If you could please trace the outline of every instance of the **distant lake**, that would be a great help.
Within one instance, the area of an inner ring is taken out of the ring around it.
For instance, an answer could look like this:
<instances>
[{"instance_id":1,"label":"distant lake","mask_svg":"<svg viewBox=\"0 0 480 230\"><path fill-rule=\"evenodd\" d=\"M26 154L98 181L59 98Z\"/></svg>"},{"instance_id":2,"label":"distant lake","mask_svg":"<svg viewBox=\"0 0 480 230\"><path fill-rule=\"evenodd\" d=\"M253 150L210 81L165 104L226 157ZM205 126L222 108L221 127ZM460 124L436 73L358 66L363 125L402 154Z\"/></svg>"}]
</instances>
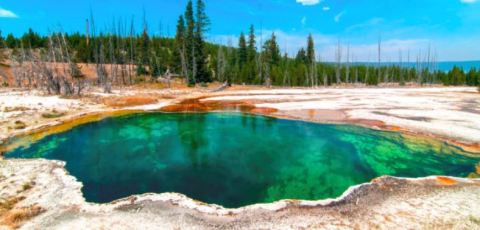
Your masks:
<instances>
[{"instance_id":1,"label":"distant lake","mask_svg":"<svg viewBox=\"0 0 480 230\"><path fill-rule=\"evenodd\" d=\"M446 62L441 62L437 63L438 67L438 69L443 71L447 71L451 70L454 66L457 66L461 68L466 71L470 70L472 68L480 69L480 61L450 61ZM418 63L412 62L408 62L410 63L402 63L401 65L407 67L416 67ZM358 64L375 66L378 64L374 62L357 62L354 64ZM393 65L399 65L401 64L398 62L382 62L381 64L382 66Z\"/></svg>"}]
</instances>

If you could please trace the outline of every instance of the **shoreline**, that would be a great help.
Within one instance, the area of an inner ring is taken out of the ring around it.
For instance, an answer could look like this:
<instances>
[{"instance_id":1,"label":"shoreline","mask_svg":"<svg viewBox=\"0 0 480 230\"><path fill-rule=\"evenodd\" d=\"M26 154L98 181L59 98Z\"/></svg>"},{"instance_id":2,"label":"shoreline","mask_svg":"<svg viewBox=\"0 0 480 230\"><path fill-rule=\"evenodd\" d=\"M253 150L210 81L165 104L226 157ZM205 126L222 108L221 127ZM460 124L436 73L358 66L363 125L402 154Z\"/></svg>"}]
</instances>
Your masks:
<instances>
[{"instance_id":1,"label":"shoreline","mask_svg":"<svg viewBox=\"0 0 480 230\"><path fill-rule=\"evenodd\" d=\"M480 201L480 179L471 179L441 176L431 176L419 178L407 178L384 176L373 179L372 181L349 187L342 195L336 198L309 201L305 200L282 200L271 203L249 205L237 208L225 208L219 205L203 203L178 193L150 193L134 195L103 204L86 202L81 191L82 184L65 169L65 162L55 160L37 159L1 159L0 176L11 176L11 182L0 181L0 185L4 185L10 190L28 181L33 186L20 192L23 197L16 205L27 208L40 210L36 215L21 223L23 228L48 227L73 228L81 223L97 228L108 224L109 228L161 226L166 229L171 227L220 229L229 228L245 229L258 228L276 228L278 221L292 228L302 228L307 223L308 228L323 227L325 223L341 228L352 228L360 226L364 228L398 226L402 223L410 228L438 226L455 226L472 227L477 226L480 215L475 204ZM431 208L435 208L439 201L447 202L448 206L441 206L435 215L431 216ZM458 215L452 211L460 207L464 208L463 215ZM465 200L467 194L470 198ZM0 214L0 227L2 222Z\"/></svg>"},{"instance_id":2,"label":"shoreline","mask_svg":"<svg viewBox=\"0 0 480 230\"><path fill-rule=\"evenodd\" d=\"M205 93L193 96L189 95L182 97L156 103L149 103L142 105L123 107L104 107L89 111L83 111L73 115L57 118L53 121L49 121L44 124L40 124L23 130L18 130L9 134L5 137L0 137L0 157L11 149L10 144L23 140L35 141L49 135L66 131L80 125L112 117L134 114L158 112L162 113L209 112L232 112L245 113L253 115L261 115L281 119L295 120L320 124L354 125L375 130L397 132L401 134L412 138L429 139L440 141L459 148L467 152L474 154L480 154L480 144L473 141L458 140L448 136L422 131L400 126L390 125L381 120L367 119L358 119L349 117L340 109L319 109L327 114L315 117L311 113L315 114L319 111L312 109L298 110L304 114L288 111L282 111L278 109L270 107L259 107L257 102L249 100L237 100L229 101L215 100L215 98L222 97L240 97L251 94L243 94L244 91L238 91L228 92L229 91L218 94L212 93ZM342 117L337 119L335 116ZM305 114L307 112L311 114Z\"/></svg>"},{"instance_id":3,"label":"shoreline","mask_svg":"<svg viewBox=\"0 0 480 230\"><path fill-rule=\"evenodd\" d=\"M350 120L332 121L309 119L271 114L268 112L257 112L227 111L205 111L207 112L178 111L168 112L162 111L162 107L154 110L129 109L98 111L85 113L62 120L54 123L42 125L22 132L16 133L6 138L0 140L0 160L4 154L18 147L28 143L20 143L23 141L35 142L47 136L68 131L78 126L92 122L96 122L109 118L146 113L243 113L251 115L264 116L279 119L309 122L319 124L342 125L352 125L379 131L395 132L412 139L430 139L430 141L436 141L443 142L473 154L480 154L480 144L459 141L448 137L407 129L400 127L385 125L382 121L376 120Z\"/></svg>"},{"instance_id":4,"label":"shoreline","mask_svg":"<svg viewBox=\"0 0 480 230\"><path fill-rule=\"evenodd\" d=\"M22 228L53 227L73 228L87 224L99 228L108 224L109 228L137 227L141 225L145 228L161 224L162 228L191 227L214 229L234 228L243 229L260 228L276 228L278 223L295 228L316 228L328 226L335 228L390 228L401 225L411 228L428 228L434 226L473 228L480 225L480 211L474 205L480 201L480 178L459 178L438 175L418 178L404 178L383 176L366 183L351 186L338 198L311 201L301 200L283 200L265 204L255 204L232 209L213 204L207 204L178 193L140 194L101 204L86 202L81 189L83 185L65 169L65 162L45 159L4 159L0 153L0 185L3 189L0 198L8 201L12 199L16 202L4 216L24 210L36 214L21 222ZM328 102L334 107L329 109L307 107L300 109L278 106L282 103L294 103L298 99L310 106L312 97L325 97L317 94L318 90L293 89L261 90L231 90L215 93L193 91L173 96L153 90L131 98L135 92L128 91L95 98L95 102L75 99L64 100L56 97L27 94L16 95L18 101L23 103L30 97L45 103L37 107L33 110L13 112L14 120L30 118L27 128L20 130L9 130L0 147L0 152L8 152L8 148L30 143L52 134L67 131L79 125L113 117L142 113L163 112L198 112L202 113L219 112L233 112L323 124L353 125L380 131L395 132L412 141L444 143L463 149L475 156L480 153L478 143L465 143L454 138L393 125L381 120L352 117L348 108L339 108L337 102ZM67 115L52 119L44 119L37 113L63 107L70 108ZM433 209L439 210L433 217L429 210ZM234 100L218 100L219 97L229 98ZM335 100L334 96L329 95L328 100ZM240 100L236 97L254 97ZM474 174L480 174L480 166ZM0 214L0 226L4 224ZM327 95L332 90L325 89ZM463 210L460 214L454 210ZM115 106L108 106L105 101ZM287 100L281 98L282 93ZM46 103L48 108L42 108ZM264 106L269 103L273 106Z\"/></svg>"}]
</instances>

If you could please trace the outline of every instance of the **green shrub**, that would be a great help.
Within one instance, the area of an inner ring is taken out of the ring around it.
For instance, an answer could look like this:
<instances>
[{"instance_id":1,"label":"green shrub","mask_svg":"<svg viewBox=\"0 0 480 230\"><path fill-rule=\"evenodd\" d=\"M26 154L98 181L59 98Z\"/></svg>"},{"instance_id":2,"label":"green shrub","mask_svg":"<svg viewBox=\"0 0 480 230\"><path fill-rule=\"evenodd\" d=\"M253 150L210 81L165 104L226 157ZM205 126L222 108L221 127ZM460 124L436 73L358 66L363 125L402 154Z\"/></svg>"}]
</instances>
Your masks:
<instances>
[{"instance_id":1,"label":"green shrub","mask_svg":"<svg viewBox=\"0 0 480 230\"><path fill-rule=\"evenodd\" d=\"M22 187L23 191L30 190L28 189L32 188L32 184L29 182L28 182L22 185Z\"/></svg>"},{"instance_id":2,"label":"green shrub","mask_svg":"<svg viewBox=\"0 0 480 230\"><path fill-rule=\"evenodd\" d=\"M46 112L42 114L42 117L45 118L56 118L61 117L65 115L65 113L56 111L57 110L53 110L50 112Z\"/></svg>"},{"instance_id":3,"label":"green shrub","mask_svg":"<svg viewBox=\"0 0 480 230\"><path fill-rule=\"evenodd\" d=\"M12 128L17 129L24 129L28 126L23 122L18 120L16 122L15 120L14 127Z\"/></svg>"}]
</instances>

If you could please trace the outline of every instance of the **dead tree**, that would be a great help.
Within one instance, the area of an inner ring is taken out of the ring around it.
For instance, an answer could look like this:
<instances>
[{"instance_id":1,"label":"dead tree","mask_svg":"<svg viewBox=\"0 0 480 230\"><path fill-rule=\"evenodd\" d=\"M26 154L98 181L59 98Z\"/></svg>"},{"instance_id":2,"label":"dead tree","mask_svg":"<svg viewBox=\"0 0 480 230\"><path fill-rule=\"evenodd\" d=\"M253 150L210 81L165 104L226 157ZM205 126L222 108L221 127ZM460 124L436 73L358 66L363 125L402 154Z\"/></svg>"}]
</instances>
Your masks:
<instances>
[{"instance_id":1,"label":"dead tree","mask_svg":"<svg viewBox=\"0 0 480 230\"><path fill-rule=\"evenodd\" d=\"M220 81L225 81L225 77L226 67L227 65L225 56L223 51L223 47L221 45L219 49L218 48L217 59L217 79Z\"/></svg>"},{"instance_id":2,"label":"dead tree","mask_svg":"<svg viewBox=\"0 0 480 230\"><path fill-rule=\"evenodd\" d=\"M265 65L265 83L264 83L266 87L271 87L271 83L270 70L270 65L271 64L267 63Z\"/></svg>"},{"instance_id":3,"label":"dead tree","mask_svg":"<svg viewBox=\"0 0 480 230\"><path fill-rule=\"evenodd\" d=\"M48 38L49 42L49 60L51 63L49 73L48 80L47 84L48 84L49 91L54 93L55 94L60 94L61 92L61 86L59 80L59 78L57 72L57 60L54 43L52 38L53 34Z\"/></svg>"},{"instance_id":4,"label":"dead tree","mask_svg":"<svg viewBox=\"0 0 480 230\"><path fill-rule=\"evenodd\" d=\"M110 66L109 70L110 69L111 82L113 82L114 83L118 81L117 76L117 63L115 55L115 50L114 45L112 40L113 34L110 34L109 39L109 48Z\"/></svg>"},{"instance_id":5,"label":"dead tree","mask_svg":"<svg viewBox=\"0 0 480 230\"><path fill-rule=\"evenodd\" d=\"M341 64L342 52L341 48L340 39L338 39L337 47L335 55L336 63L335 73L336 77L336 84L340 84L341 82Z\"/></svg>"},{"instance_id":6,"label":"dead tree","mask_svg":"<svg viewBox=\"0 0 480 230\"><path fill-rule=\"evenodd\" d=\"M382 42L381 37L379 34L378 41L377 52L378 56L377 73L377 79L379 79L380 78L382 74L381 65L381 44Z\"/></svg>"},{"instance_id":7,"label":"dead tree","mask_svg":"<svg viewBox=\"0 0 480 230\"><path fill-rule=\"evenodd\" d=\"M187 59L185 46L185 42L183 42L182 47L180 50L180 54L181 64L182 74L185 78L186 80L187 85L189 81L189 74L188 70L189 70Z\"/></svg>"},{"instance_id":8,"label":"dead tree","mask_svg":"<svg viewBox=\"0 0 480 230\"><path fill-rule=\"evenodd\" d=\"M96 64L96 70L97 76L102 87L104 91L104 93L111 93L111 83L109 80L108 73L104 63L105 63L105 58L104 49L102 44L100 44L99 47L98 56L98 60Z\"/></svg>"},{"instance_id":9,"label":"dead tree","mask_svg":"<svg viewBox=\"0 0 480 230\"><path fill-rule=\"evenodd\" d=\"M350 44L348 44L347 47L346 65L346 76L345 74L346 79L345 80L347 84L349 83L350 79L349 80L350 74Z\"/></svg>"},{"instance_id":10,"label":"dead tree","mask_svg":"<svg viewBox=\"0 0 480 230\"><path fill-rule=\"evenodd\" d=\"M129 72L129 81L131 85L133 82L132 77L134 74L134 69L135 63L134 65L135 55L135 48L134 41L135 31L134 24L134 20L133 18L131 19L130 32L129 38L130 44L130 53Z\"/></svg>"},{"instance_id":11,"label":"dead tree","mask_svg":"<svg viewBox=\"0 0 480 230\"><path fill-rule=\"evenodd\" d=\"M283 81L282 85L285 86L288 84L289 85L291 84L289 80L288 64L286 64L286 66L284 70L283 77Z\"/></svg>"},{"instance_id":12,"label":"dead tree","mask_svg":"<svg viewBox=\"0 0 480 230\"><path fill-rule=\"evenodd\" d=\"M314 60L311 60L309 71L309 74L311 85L312 88L316 86L317 67L317 64L315 58L312 59Z\"/></svg>"}]
</instances>

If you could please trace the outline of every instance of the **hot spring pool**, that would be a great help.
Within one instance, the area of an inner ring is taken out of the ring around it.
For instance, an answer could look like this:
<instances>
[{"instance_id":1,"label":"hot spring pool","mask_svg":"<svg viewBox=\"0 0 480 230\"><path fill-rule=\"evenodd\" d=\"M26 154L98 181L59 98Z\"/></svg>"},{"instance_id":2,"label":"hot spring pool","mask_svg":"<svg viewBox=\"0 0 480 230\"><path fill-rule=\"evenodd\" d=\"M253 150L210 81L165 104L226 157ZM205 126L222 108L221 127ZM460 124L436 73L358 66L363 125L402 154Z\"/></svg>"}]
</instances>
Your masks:
<instances>
[{"instance_id":1,"label":"hot spring pool","mask_svg":"<svg viewBox=\"0 0 480 230\"><path fill-rule=\"evenodd\" d=\"M464 177L473 172L480 158L440 141L409 138L395 132L378 131L350 125L329 125L279 119L235 113L176 114L147 113L106 119L74 128L66 132L48 136L26 147L18 148L6 154L5 158L45 158L65 161L67 170L83 184L83 194L88 202L108 202L134 194L170 192L182 193L194 199L227 207L238 207L250 204L269 202L285 199L300 199L313 200L338 197L350 186L366 182L378 176L387 175L406 177L420 177L432 175L444 175Z\"/></svg>"}]
</instances>

